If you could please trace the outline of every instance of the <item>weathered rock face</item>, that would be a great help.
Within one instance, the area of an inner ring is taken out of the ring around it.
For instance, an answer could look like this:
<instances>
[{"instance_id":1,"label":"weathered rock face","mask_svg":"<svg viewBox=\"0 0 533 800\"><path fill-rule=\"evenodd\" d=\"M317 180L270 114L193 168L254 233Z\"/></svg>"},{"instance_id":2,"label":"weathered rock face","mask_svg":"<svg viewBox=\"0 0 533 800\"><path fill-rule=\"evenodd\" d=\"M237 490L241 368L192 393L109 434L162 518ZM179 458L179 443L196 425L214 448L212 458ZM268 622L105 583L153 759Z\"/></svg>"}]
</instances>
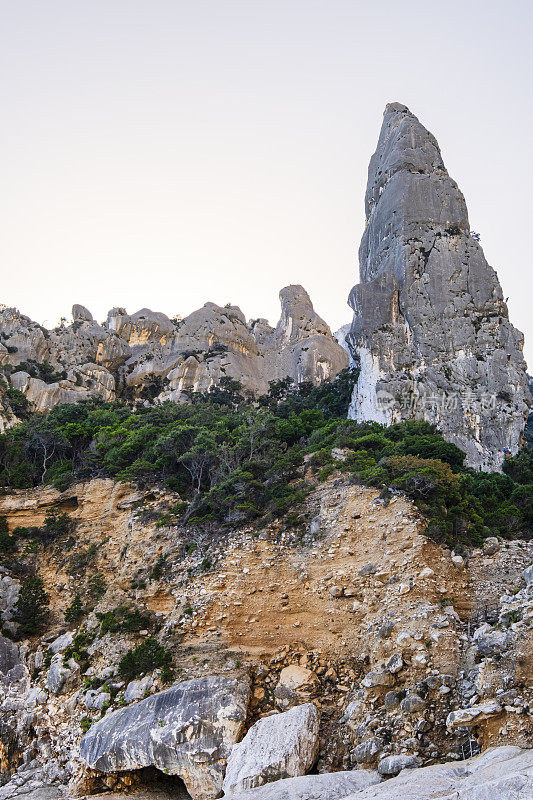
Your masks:
<instances>
[{"instance_id":1,"label":"weathered rock face","mask_svg":"<svg viewBox=\"0 0 533 800\"><path fill-rule=\"evenodd\" d=\"M89 310L79 305L72 306L73 323L47 331L14 309L0 309L0 367L13 388L23 392L34 410L47 411L55 405L95 396L111 401L119 394L146 399L185 401L191 391L206 391L225 377L239 380L244 388L257 395L267 392L269 381L290 377L296 382L309 381L316 383L336 375L348 365L348 357L325 323L315 312L307 292L300 286L288 286L280 292L282 310L281 319L274 330L265 320L247 321L239 307L208 303L182 320L171 320L164 314L143 309L129 316L124 308L113 308L102 326L95 322ZM0 403L0 428L13 422Z\"/></svg>"},{"instance_id":2,"label":"weathered rock face","mask_svg":"<svg viewBox=\"0 0 533 800\"><path fill-rule=\"evenodd\" d=\"M418 769L407 768L396 777L380 783L377 773L366 770L317 775L279 781L252 791L231 795L231 800L341 800L396 800L399 796L412 800L428 800L429 797L444 800L487 800L494 797L500 800L517 800L530 797L533 790L533 750L522 750L516 747L500 747L488 750L482 755L466 761L445 763Z\"/></svg>"},{"instance_id":3,"label":"weathered rock face","mask_svg":"<svg viewBox=\"0 0 533 800\"><path fill-rule=\"evenodd\" d=\"M533 750L522 750L516 747L492 748L476 758L461 762L450 762L418 769L407 769L394 778L383 783L346 796L343 800L396 800L399 796L410 800L426 800L430 797L445 800L487 800L493 798L500 800L512 800L529 797L533 791Z\"/></svg>"},{"instance_id":4,"label":"weathered rock face","mask_svg":"<svg viewBox=\"0 0 533 800\"><path fill-rule=\"evenodd\" d=\"M234 746L228 761L226 774L223 784L224 793L229 795L281 779L303 775L312 767L318 752L319 716L315 705L308 703L293 708L280 714L262 718L252 726L242 741Z\"/></svg>"},{"instance_id":5,"label":"weathered rock face","mask_svg":"<svg viewBox=\"0 0 533 800\"><path fill-rule=\"evenodd\" d=\"M225 764L233 746L240 736L244 724L249 696L249 687L233 679L222 677L211 677L184 682L148 698L136 704L107 715L92 726L80 743L80 755L89 766L102 772L139 769L148 766L154 766L167 774L180 776L192 797L201 800L218 797L221 791Z\"/></svg>"},{"instance_id":6,"label":"weathered rock face","mask_svg":"<svg viewBox=\"0 0 533 800\"><path fill-rule=\"evenodd\" d=\"M468 464L490 470L499 470L506 451L516 454L521 443L530 400L522 351L523 337L511 324L496 273L488 264L479 243L471 234L466 205L462 194L445 169L436 140L404 105L390 104L386 109L377 149L371 159L365 203L367 223L359 251L361 283L353 288L348 300L355 313L349 340L361 370L349 415L359 421L373 420L387 424L410 418L425 419L437 424L445 437L466 451Z\"/></svg>"}]
</instances>

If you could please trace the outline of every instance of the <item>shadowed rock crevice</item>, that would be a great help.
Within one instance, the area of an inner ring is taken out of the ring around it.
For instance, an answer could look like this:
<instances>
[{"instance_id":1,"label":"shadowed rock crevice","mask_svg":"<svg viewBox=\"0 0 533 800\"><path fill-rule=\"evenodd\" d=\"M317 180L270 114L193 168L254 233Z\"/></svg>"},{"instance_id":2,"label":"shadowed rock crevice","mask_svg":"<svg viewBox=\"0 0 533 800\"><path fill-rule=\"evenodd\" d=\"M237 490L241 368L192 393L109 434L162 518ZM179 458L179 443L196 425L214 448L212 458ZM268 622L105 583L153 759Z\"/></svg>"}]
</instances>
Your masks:
<instances>
[{"instance_id":1,"label":"shadowed rock crevice","mask_svg":"<svg viewBox=\"0 0 533 800\"><path fill-rule=\"evenodd\" d=\"M105 774L92 773L88 776L86 785L80 788L87 797L101 798L106 800L110 797L125 798L130 797L134 800L190 800L191 796L187 791L184 783L179 777L172 775L167 775L154 767L146 767L138 770Z\"/></svg>"}]
</instances>

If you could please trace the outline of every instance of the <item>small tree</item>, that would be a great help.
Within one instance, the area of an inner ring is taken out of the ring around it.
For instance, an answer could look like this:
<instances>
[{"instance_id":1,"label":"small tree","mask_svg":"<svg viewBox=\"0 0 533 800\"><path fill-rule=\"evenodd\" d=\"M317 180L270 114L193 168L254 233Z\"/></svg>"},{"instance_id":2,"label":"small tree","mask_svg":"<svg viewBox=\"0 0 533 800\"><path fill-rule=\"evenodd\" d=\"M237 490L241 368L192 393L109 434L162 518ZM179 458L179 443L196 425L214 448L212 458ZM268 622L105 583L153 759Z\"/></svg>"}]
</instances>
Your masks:
<instances>
[{"instance_id":1,"label":"small tree","mask_svg":"<svg viewBox=\"0 0 533 800\"><path fill-rule=\"evenodd\" d=\"M5 553L3 554L12 553L15 549L15 538L9 535L8 525L6 517L1 516L0 519L0 553Z\"/></svg>"},{"instance_id":2,"label":"small tree","mask_svg":"<svg viewBox=\"0 0 533 800\"><path fill-rule=\"evenodd\" d=\"M66 624L74 624L78 622L83 615L84 611L80 596L79 594L76 594L74 599L72 603L65 611L64 615Z\"/></svg>"},{"instance_id":3,"label":"small tree","mask_svg":"<svg viewBox=\"0 0 533 800\"><path fill-rule=\"evenodd\" d=\"M18 598L13 617L14 621L18 624L17 634L20 639L26 636L32 636L40 632L44 629L48 616L49 598L44 588L43 582L41 578L37 576L30 576L23 581Z\"/></svg>"},{"instance_id":4,"label":"small tree","mask_svg":"<svg viewBox=\"0 0 533 800\"><path fill-rule=\"evenodd\" d=\"M42 537L46 540L51 540L69 531L71 526L71 519L66 512L62 512L56 507L51 507L46 512L44 525L41 529Z\"/></svg>"}]
</instances>

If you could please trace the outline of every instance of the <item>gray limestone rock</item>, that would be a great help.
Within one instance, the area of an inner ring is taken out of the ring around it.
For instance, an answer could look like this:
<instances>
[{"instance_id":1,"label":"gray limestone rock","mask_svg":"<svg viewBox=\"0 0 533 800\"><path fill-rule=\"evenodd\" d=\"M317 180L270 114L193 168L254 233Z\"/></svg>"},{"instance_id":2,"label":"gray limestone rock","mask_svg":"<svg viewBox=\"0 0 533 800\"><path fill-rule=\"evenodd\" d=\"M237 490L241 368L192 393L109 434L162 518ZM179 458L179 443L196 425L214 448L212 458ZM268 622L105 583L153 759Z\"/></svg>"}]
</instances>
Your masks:
<instances>
[{"instance_id":1,"label":"gray limestone rock","mask_svg":"<svg viewBox=\"0 0 533 800\"><path fill-rule=\"evenodd\" d=\"M246 717L250 686L230 678L217 676L187 681L132 705L109 714L95 723L82 739L80 745L80 755L90 767L103 772L138 769L147 766L154 766L168 774L180 776L192 797L201 800L218 797L221 790L225 764L233 746L240 736Z\"/></svg>"},{"instance_id":2,"label":"gray limestone rock","mask_svg":"<svg viewBox=\"0 0 533 800\"><path fill-rule=\"evenodd\" d=\"M490 717L496 716L502 712L502 707L497 701L493 700L484 703L457 710L449 713L446 719L446 724L449 730L460 727L470 727L477 724L481 721Z\"/></svg>"},{"instance_id":3,"label":"gray limestone rock","mask_svg":"<svg viewBox=\"0 0 533 800\"><path fill-rule=\"evenodd\" d=\"M99 395L104 401L109 402L115 399L115 379L104 367L91 363L78 367L70 380L66 379L51 383L47 383L37 378L32 377L22 370L11 375L11 385L16 389L24 393L34 411L41 412L46 412L56 405L62 403L71 403Z\"/></svg>"},{"instance_id":4,"label":"gray limestone rock","mask_svg":"<svg viewBox=\"0 0 533 800\"><path fill-rule=\"evenodd\" d=\"M147 675L139 680L135 680L128 683L124 693L124 700L126 704L143 699L145 697L145 693L152 687L153 680L151 675Z\"/></svg>"},{"instance_id":5,"label":"gray limestone rock","mask_svg":"<svg viewBox=\"0 0 533 800\"><path fill-rule=\"evenodd\" d=\"M401 798L408 800L427 800L433 798L440 800L500 800L525 800L533 795L533 750L523 750L517 747L504 746L487 750L481 755L469 760L459 762L455 761L414 769L406 769L397 776L383 782L346 796L343 800L397 800Z\"/></svg>"},{"instance_id":6,"label":"gray limestone rock","mask_svg":"<svg viewBox=\"0 0 533 800\"><path fill-rule=\"evenodd\" d=\"M248 322L238 306L207 303L183 319L170 320L167 315L144 308L130 316L124 308L112 308L103 326L95 322L87 308L76 304L72 310L74 322L48 331L12 308L0 309L0 366L9 366L11 386L23 392L35 411L47 412L57 403L69 403L96 396L112 402L121 390L128 396L181 402L188 401L191 392L205 392L225 378L241 381L244 389L258 395L267 393L269 381L290 377L296 382L309 381L316 383L335 376L348 365L348 355L316 312L306 291L300 286L287 286L280 293L282 312L277 326L273 328L263 319ZM12 424L12 416L0 403L0 431ZM38 367L46 361L56 372L43 374Z\"/></svg>"},{"instance_id":7,"label":"gray limestone rock","mask_svg":"<svg viewBox=\"0 0 533 800\"><path fill-rule=\"evenodd\" d=\"M23 663L21 659L18 646L8 639L0 635L0 682L8 684L15 680L21 679L21 672L23 668Z\"/></svg>"},{"instance_id":8,"label":"gray limestone rock","mask_svg":"<svg viewBox=\"0 0 533 800\"><path fill-rule=\"evenodd\" d=\"M12 623L13 613L17 604L20 587L20 583L9 575L5 574L0 577L0 613L3 625L8 627L10 630L14 630L14 623Z\"/></svg>"},{"instance_id":9,"label":"gray limestone rock","mask_svg":"<svg viewBox=\"0 0 533 800\"><path fill-rule=\"evenodd\" d=\"M378 771L381 776L391 776L398 775L403 770L416 768L419 766L420 762L418 758L412 755L392 755L381 759L378 765Z\"/></svg>"},{"instance_id":10,"label":"gray limestone rock","mask_svg":"<svg viewBox=\"0 0 533 800\"><path fill-rule=\"evenodd\" d=\"M54 695L60 694L66 682L73 672L63 665L63 656L59 653L52 657L51 663L46 675L46 680L48 688Z\"/></svg>"},{"instance_id":11,"label":"gray limestone rock","mask_svg":"<svg viewBox=\"0 0 533 800\"><path fill-rule=\"evenodd\" d=\"M409 694L401 703L401 709L407 713L412 713L420 711L424 709L426 705L425 701L422 698L415 694Z\"/></svg>"},{"instance_id":12,"label":"gray limestone rock","mask_svg":"<svg viewBox=\"0 0 533 800\"><path fill-rule=\"evenodd\" d=\"M74 321L86 321L91 322L93 321L93 317L91 313L85 306L78 304L74 304L72 307L72 317Z\"/></svg>"},{"instance_id":13,"label":"gray limestone rock","mask_svg":"<svg viewBox=\"0 0 533 800\"><path fill-rule=\"evenodd\" d=\"M411 756L393 756L389 757L396 767L403 765L401 773L382 782L378 774L372 771L360 770L308 776L278 781L248 792L231 795L231 800L396 800L400 797L406 800L427 800L431 798L443 800L525 800L533 795L533 750L523 750L517 747L505 746L488 750L481 755L466 761L455 761L412 769L405 763ZM356 784L350 788L352 779Z\"/></svg>"},{"instance_id":14,"label":"gray limestone rock","mask_svg":"<svg viewBox=\"0 0 533 800\"><path fill-rule=\"evenodd\" d=\"M72 632L68 631L55 639L49 646L49 650L55 655L61 652L71 645L74 639L74 635Z\"/></svg>"},{"instance_id":15,"label":"gray limestone rock","mask_svg":"<svg viewBox=\"0 0 533 800\"><path fill-rule=\"evenodd\" d=\"M394 682L393 676L387 669L380 669L378 670L374 670L367 673L361 682L362 686L367 688L384 687L392 686Z\"/></svg>"},{"instance_id":16,"label":"gray limestone rock","mask_svg":"<svg viewBox=\"0 0 533 800\"><path fill-rule=\"evenodd\" d=\"M251 789L276 780L304 775L312 766L317 757L318 747L319 714L315 706L309 702L279 714L262 718L252 726L242 741L234 746L228 761L223 787L224 792L229 795Z\"/></svg>"},{"instance_id":17,"label":"gray limestone rock","mask_svg":"<svg viewBox=\"0 0 533 800\"><path fill-rule=\"evenodd\" d=\"M384 744L384 740L379 737L370 737L353 749L352 755L356 763L361 764L372 762L379 753L383 750Z\"/></svg>"},{"instance_id":18,"label":"gray limestone rock","mask_svg":"<svg viewBox=\"0 0 533 800\"><path fill-rule=\"evenodd\" d=\"M466 206L462 193L446 171L437 142L406 107L396 103L387 106L377 149L370 162L365 203L367 223L359 251L361 283L351 291L349 302L355 314L348 340L361 369L349 415L358 421L373 420L387 424L411 418L427 420L438 425L444 436L467 453L467 464L489 470L500 470L506 452L515 454L522 444L530 397L522 352L523 337L511 324L496 273L486 261L478 241L471 237Z\"/></svg>"},{"instance_id":19,"label":"gray limestone rock","mask_svg":"<svg viewBox=\"0 0 533 800\"><path fill-rule=\"evenodd\" d=\"M346 772L327 773L289 778L277 781L258 788L233 795L226 795L229 800L342 800L347 794L360 791L373 785L380 783L381 779L378 773L371 770L360 769Z\"/></svg>"}]
</instances>

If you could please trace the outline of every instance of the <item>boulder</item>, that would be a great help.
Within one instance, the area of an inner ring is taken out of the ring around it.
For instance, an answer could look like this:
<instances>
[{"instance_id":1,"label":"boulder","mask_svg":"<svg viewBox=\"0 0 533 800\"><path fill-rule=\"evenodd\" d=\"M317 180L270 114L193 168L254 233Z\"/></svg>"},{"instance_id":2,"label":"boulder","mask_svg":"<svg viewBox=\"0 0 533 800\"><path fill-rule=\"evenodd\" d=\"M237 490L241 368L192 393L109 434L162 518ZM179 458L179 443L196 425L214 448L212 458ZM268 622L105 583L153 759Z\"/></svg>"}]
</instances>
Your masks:
<instances>
[{"instance_id":1,"label":"boulder","mask_svg":"<svg viewBox=\"0 0 533 800\"><path fill-rule=\"evenodd\" d=\"M487 537L483 543L483 550L484 554L490 556L495 554L500 549L500 545L499 540L495 537Z\"/></svg>"},{"instance_id":2,"label":"boulder","mask_svg":"<svg viewBox=\"0 0 533 800\"><path fill-rule=\"evenodd\" d=\"M72 317L74 321L86 321L93 322L93 316L89 310L85 306L78 304L74 304L72 307Z\"/></svg>"},{"instance_id":3,"label":"boulder","mask_svg":"<svg viewBox=\"0 0 533 800\"><path fill-rule=\"evenodd\" d=\"M61 635L54 640L49 646L49 650L55 655L63 651L73 643L74 638L74 634L70 631Z\"/></svg>"},{"instance_id":4,"label":"boulder","mask_svg":"<svg viewBox=\"0 0 533 800\"><path fill-rule=\"evenodd\" d=\"M66 667L63 662L63 656L59 653L52 657L51 663L46 675L46 680L48 688L54 695L60 694L67 680L72 674L72 670Z\"/></svg>"},{"instance_id":5,"label":"boulder","mask_svg":"<svg viewBox=\"0 0 533 800\"><path fill-rule=\"evenodd\" d=\"M302 702L309 699L313 691L317 687L318 679L315 673L310 670L298 665L291 665L281 670L278 683L274 691L277 705L282 709L286 709L291 705Z\"/></svg>"},{"instance_id":6,"label":"boulder","mask_svg":"<svg viewBox=\"0 0 533 800\"><path fill-rule=\"evenodd\" d=\"M403 661L401 653L395 653L389 660L386 665L389 672L395 674L400 671L403 667Z\"/></svg>"},{"instance_id":7,"label":"boulder","mask_svg":"<svg viewBox=\"0 0 533 800\"><path fill-rule=\"evenodd\" d=\"M124 701L129 704L135 701L142 700L145 696L146 692L151 688L153 681L151 675L146 675L142 679L129 682L124 693Z\"/></svg>"},{"instance_id":8,"label":"boulder","mask_svg":"<svg viewBox=\"0 0 533 800\"><path fill-rule=\"evenodd\" d=\"M0 683L7 684L20 680L24 673L24 665L17 645L0 634Z\"/></svg>"},{"instance_id":9,"label":"boulder","mask_svg":"<svg viewBox=\"0 0 533 800\"><path fill-rule=\"evenodd\" d=\"M509 636L507 632L502 630L496 630L485 624L476 630L473 637L479 652L483 657L491 657L500 655L508 649L509 645Z\"/></svg>"},{"instance_id":10,"label":"boulder","mask_svg":"<svg viewBox=\"0 0 533 800\"><path fill-rule=\"evenodd\" d=\"M20 587L20 583L9 575L1 575L0 582L0 614L2 623L5 627L8 622L11 626L15 626L11 621L17 604Z\"/></svg>"},{"instance_id":11,"label":"boulder","mask_svg":"<svg viewBox=\"0 0 533 800\"><path fill-rule=\"evenodd\" d=\"M407 713L411 713L420 711L424 709L426 705L425 701L422 698L415 694L409 694L401 701L401 707L403 711Z\"/></svg>"},{"instance_id":12,"label":"boulder","mask_svg":"<svg viewBox=\"0 0 533 800\"><path fill-rule=\"evenodd\" d=\"M228 800L340 800L349 793L356 792L379 783L381 779L377 772L370 770L359 769L351 771L302 776L279 780L254 789L233 795L227 795Z\"/></svg>"},{"instance_id":13,"label":"boulder","mask_svg":"<svg viewBox=\"0 0 533 800\"><path fill-rule=\"evenodd\" d=\"M412 755L392 755L381 759L378 765L378 771L381 776L394 776L399 774L403 770L416 768L419 766L420 762L418 758Z\"/></svg>"},{"instance_id":14,"label":"boulder","mask_svg":"<svg viewBox=\"0 0 533 800\"><path fill-rule=\"evenodd\" d=\"M282 713L262 718L251 727L242 741L234 747L229 758L223 785L224 792L229 795L251 789L276 780L304 775L312 766L317 757L318 749L319 713L313 704L307 703L293 708Z\"/></svg>"},{"instance_id":15,"label":"boulder","mask_svg":"<svg viewBox=\"0 0 533 800\"><path fill-rule=\"evenodd\" d=\"M389 687L393 685L394 681L393 675L386 669L372 670L365 676L361 682L362 686L368 688L385 687Z\"/></svg>"},{"instance_id":16,"label":"boulder","mask_svg":"<svg viewBox=\"0 0 533 800\"><path fill-rule=\"evenodd\" d=\"M80 756L92 768L105 773L154 766L167 774L180 776L194 800L210 800L219 796L222 786L225 765L233 746L240 736L246 717L250 689L248 685L226 677L217 676L186 681L134 704L108 714L93 725L80 742Z\"/></svg>"},{"instance_id":17,"label":"boulder","mask_svg":"<svg viewBox=\"0 0 533 800\"><path fill-rule=\"evenodd\" d=\"M383 750L384 744L384 740L380 737L370 737L354 748L352 755L356 763L361 764L372 762L379 753Z\"/></svg>"},{"instance_id":18,"label":"boulder","mask_svg":"<svg viewBox=\"0 0 533 800\"><path fill-rule=\"evenodd\" d=\"M447 715L446 723L447 729L452 729L460 727L469 727L477 724L481 721L490 717L498 715L502 712L502 708L497 701L492 700L482 704L474 705L470 707L454 711Z\"/></svg>"}]
</instances>

